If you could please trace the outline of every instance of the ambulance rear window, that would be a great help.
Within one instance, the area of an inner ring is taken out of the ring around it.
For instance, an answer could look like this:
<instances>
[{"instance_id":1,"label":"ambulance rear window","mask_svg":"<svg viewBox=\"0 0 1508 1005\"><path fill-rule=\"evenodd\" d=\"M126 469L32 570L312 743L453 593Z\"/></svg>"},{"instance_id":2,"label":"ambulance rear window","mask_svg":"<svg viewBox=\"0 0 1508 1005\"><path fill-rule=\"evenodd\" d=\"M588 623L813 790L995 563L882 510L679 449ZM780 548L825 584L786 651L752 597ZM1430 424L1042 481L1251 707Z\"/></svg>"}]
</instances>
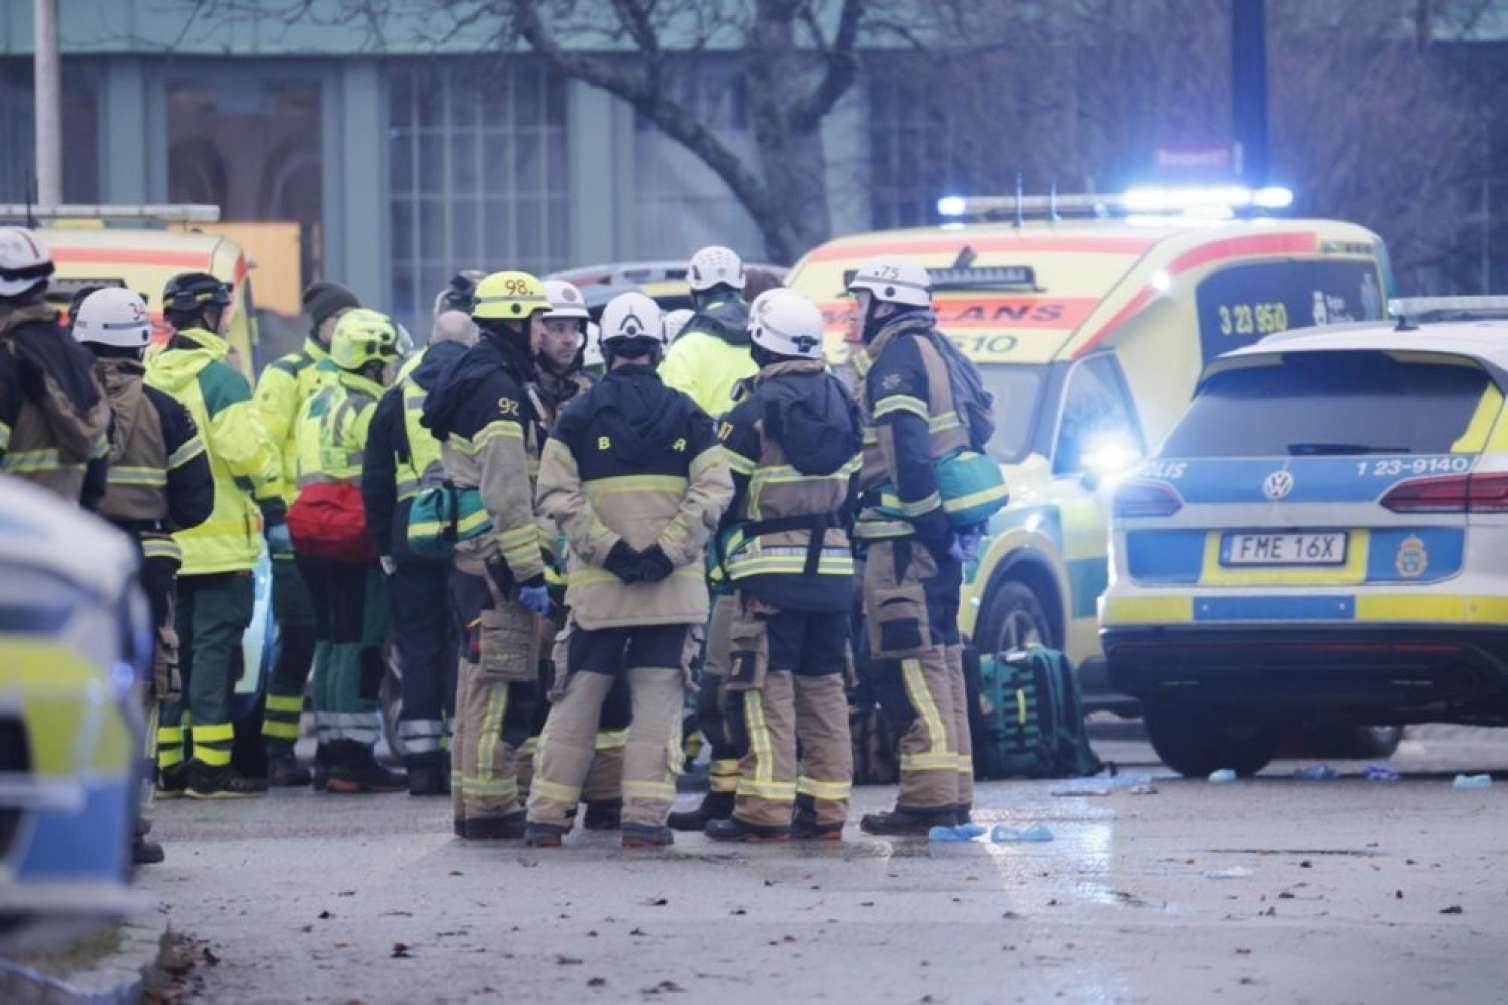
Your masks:
<instances>
[{"instance_id":1,"label":"ambulance rear window","mask_svg":"<svg viewBox=\"0 0 1508 1005\"><path fill-rule=\"evenodd\" d=\"M1216 373L1205 381L1187 412L1166 440L1160 455L1179 458L1418 453L1449 453L1465 436L1492 385L1488 374L1463 356L1460 362L1402 360L1382 351L1323 351L1286 353Z\"/></svg>"}]
</instances>

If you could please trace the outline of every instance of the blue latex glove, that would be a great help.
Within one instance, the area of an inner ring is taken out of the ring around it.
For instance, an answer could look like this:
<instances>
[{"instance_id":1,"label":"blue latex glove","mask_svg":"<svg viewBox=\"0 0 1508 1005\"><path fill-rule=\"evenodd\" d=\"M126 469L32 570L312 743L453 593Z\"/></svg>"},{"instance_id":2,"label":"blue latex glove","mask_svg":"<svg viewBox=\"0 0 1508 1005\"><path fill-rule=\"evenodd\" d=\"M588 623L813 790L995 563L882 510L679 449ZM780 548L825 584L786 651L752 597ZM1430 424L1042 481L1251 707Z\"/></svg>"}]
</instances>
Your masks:
<instances>
[{"instance_id":1,"label":"blue latex glove","mask_svg":"<svg viewBox=\"0 0 1508 1005\"><path fill-rule=\"evenodd\" d=\"M546 584L537 586L525 586L520 588L518 598L519 602L533 612L542 617L548 616L551 609L551 601L549 588Z\"/></svg>"},{"instance_id":2,"label":"blue latex glove","mask_svg":"<svg viewBox=\"0 0 1508 1005\"><path fill-rule=\"evenodd\" d=\"M982 530L978 528L972 528L958 535L955 539L955 546L961 554L963 562L973 562L978 560L978 550L984 535Z\"/></svg>"},{"instance_id":3,"label":"blue latex glove","mask_svg":"<svg viewBox=\"0 0 1508 1005\"><path fill-rule=\"evenodd\" d=\"M266 538L270 553L274 555L289 555L294 551L290 533L285 522L267 527Z\"/></svg>"}]
</instances>

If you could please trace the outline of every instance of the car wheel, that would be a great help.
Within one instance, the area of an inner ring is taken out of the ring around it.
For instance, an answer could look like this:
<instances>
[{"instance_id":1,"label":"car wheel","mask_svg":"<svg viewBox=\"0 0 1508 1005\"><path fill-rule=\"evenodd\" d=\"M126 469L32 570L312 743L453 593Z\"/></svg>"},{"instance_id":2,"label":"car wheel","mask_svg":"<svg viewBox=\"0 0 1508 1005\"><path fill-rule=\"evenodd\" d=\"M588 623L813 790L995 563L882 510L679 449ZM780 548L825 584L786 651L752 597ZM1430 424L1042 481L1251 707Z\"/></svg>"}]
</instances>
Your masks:
<instances>
[{"instance_id":1,"label":"car wheel","mask_svg":"<svg viewBox=\"0 0 1508 1005\"><path fill-rule=\"evenodd\" d=\"M1368 726L1343 724L1319 726L1308 731L1305 755L1316 758L1368 760L1366 759L1387 759L1395 753L1404 736L1404 726Z\"/></svg>"},{"instance_id":2,"label":"car wheel","mask_svg":"<svg viewBox=\"0 0 1508 1005\"><path fill-rule=\"evenodd\" d=\"M985 644L979 647L982 653L999 653L1020 650L1033 643L1049 646L1055 645L1045 608L1033 590L1020 582L1006 581L991 592L981 623L982 629L977 634Z\"/></svg>"},{"instance_id":3,"label":"car wheel","mask_svg":"<svg viewBox=\"0 0 1508 1005\"><path fill-rule=\"evenodd\" d=\"M1244 777L1255 775L1271 762L1277 751L1280 735L1274 724L1196 706L1162 703L1145 708L1144 722L1151 744L1163 763L1187 778L1206 777L1216 770L1229 769Z\"/></svg>"}]
</instances>

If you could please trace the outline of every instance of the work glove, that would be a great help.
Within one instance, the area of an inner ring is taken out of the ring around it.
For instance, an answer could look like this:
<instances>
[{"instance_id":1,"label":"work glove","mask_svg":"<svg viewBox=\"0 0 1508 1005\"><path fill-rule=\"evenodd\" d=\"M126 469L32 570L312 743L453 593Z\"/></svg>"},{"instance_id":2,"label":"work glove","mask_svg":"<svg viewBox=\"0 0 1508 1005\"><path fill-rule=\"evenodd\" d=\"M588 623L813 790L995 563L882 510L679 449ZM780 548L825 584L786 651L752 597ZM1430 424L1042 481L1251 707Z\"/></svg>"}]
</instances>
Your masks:
<instances>
[{"instance_id":1,"label":"work glove","mask_svg":"<svg viewBox=\"0 0 1508 1005\"><path fill-rule=\"evenodd\" d=\"M292 555L294 551L291 535L286 524L280 522L266 527L265 535L270 554L274 556L283 556Z\"/></svg>"},{"instance_id":2,"label":"work glove","mask_svg":"<svg viewBox=\"0 0 1508 1005\"><path fill-rule=\"evenodd\" d=\"M543 584L536 586L524 586L519 589L518 602L540 617L548 617L550 612L552 603L548 586Z\"/></svg>"},{"instance_id":3,"label":"work glove","mask_svg":"<svg viewBox=\"0 0 1508 1005\"><path fill-rule=\"evenodd\" d=\"M657 543L640 553L640 577L642 581L649 583L657 583L667 578L674 572L675 566L663 550Z\"/></svg>"},{"instance_id":4,"label":"work glove","mask_svg":"<svg viewBox=\"0 0 1508 1005\"><path fill-rule=\"evenodd\" d=\"M391 576L395 574L397 567L396 561L392 556L384 555L379 557L379 562L383 572L387 576Z\"/></svg>"},{"instance_id":5,"label":"work glove","mask_svg":"<svg viewBox=\"0 0 1508 1005\"><path fill-rule=\"evenodd\" d=\"M616 576L623 582L630 585L638 582L642 576L641 554L620 539L611 548L603 564L604 568Z\"/></svg>"}]
</instances>

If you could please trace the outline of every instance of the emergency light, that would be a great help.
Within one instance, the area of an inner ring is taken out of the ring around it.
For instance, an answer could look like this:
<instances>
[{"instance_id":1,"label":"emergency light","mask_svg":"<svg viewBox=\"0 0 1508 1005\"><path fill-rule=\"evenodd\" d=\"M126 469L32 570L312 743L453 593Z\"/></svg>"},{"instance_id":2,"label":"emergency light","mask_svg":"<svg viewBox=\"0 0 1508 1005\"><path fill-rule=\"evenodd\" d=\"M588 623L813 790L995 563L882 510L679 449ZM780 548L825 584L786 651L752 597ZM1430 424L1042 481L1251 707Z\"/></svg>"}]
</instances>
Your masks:
<instances>
[{"instance_id":1,"label":"emergency light","mask_svg":"<svg viewBox=\"0 0 1508 1005\"><path fill-rule=\"evenodd\" d=\"M1267 186L1254 189L1242 186L1222 185L1186 187L1136 187L1121 193L977 196L948 195L937 200L938 215L949 218L1034 217L1056 218L1060 214L1104 217L1117 214L1181 213L1198 216L1223 211L1229 216L1240 210L1280 210L1292 205L1294 197L1290 189L1280 186Z\"/></svg>"}]
</instances>

